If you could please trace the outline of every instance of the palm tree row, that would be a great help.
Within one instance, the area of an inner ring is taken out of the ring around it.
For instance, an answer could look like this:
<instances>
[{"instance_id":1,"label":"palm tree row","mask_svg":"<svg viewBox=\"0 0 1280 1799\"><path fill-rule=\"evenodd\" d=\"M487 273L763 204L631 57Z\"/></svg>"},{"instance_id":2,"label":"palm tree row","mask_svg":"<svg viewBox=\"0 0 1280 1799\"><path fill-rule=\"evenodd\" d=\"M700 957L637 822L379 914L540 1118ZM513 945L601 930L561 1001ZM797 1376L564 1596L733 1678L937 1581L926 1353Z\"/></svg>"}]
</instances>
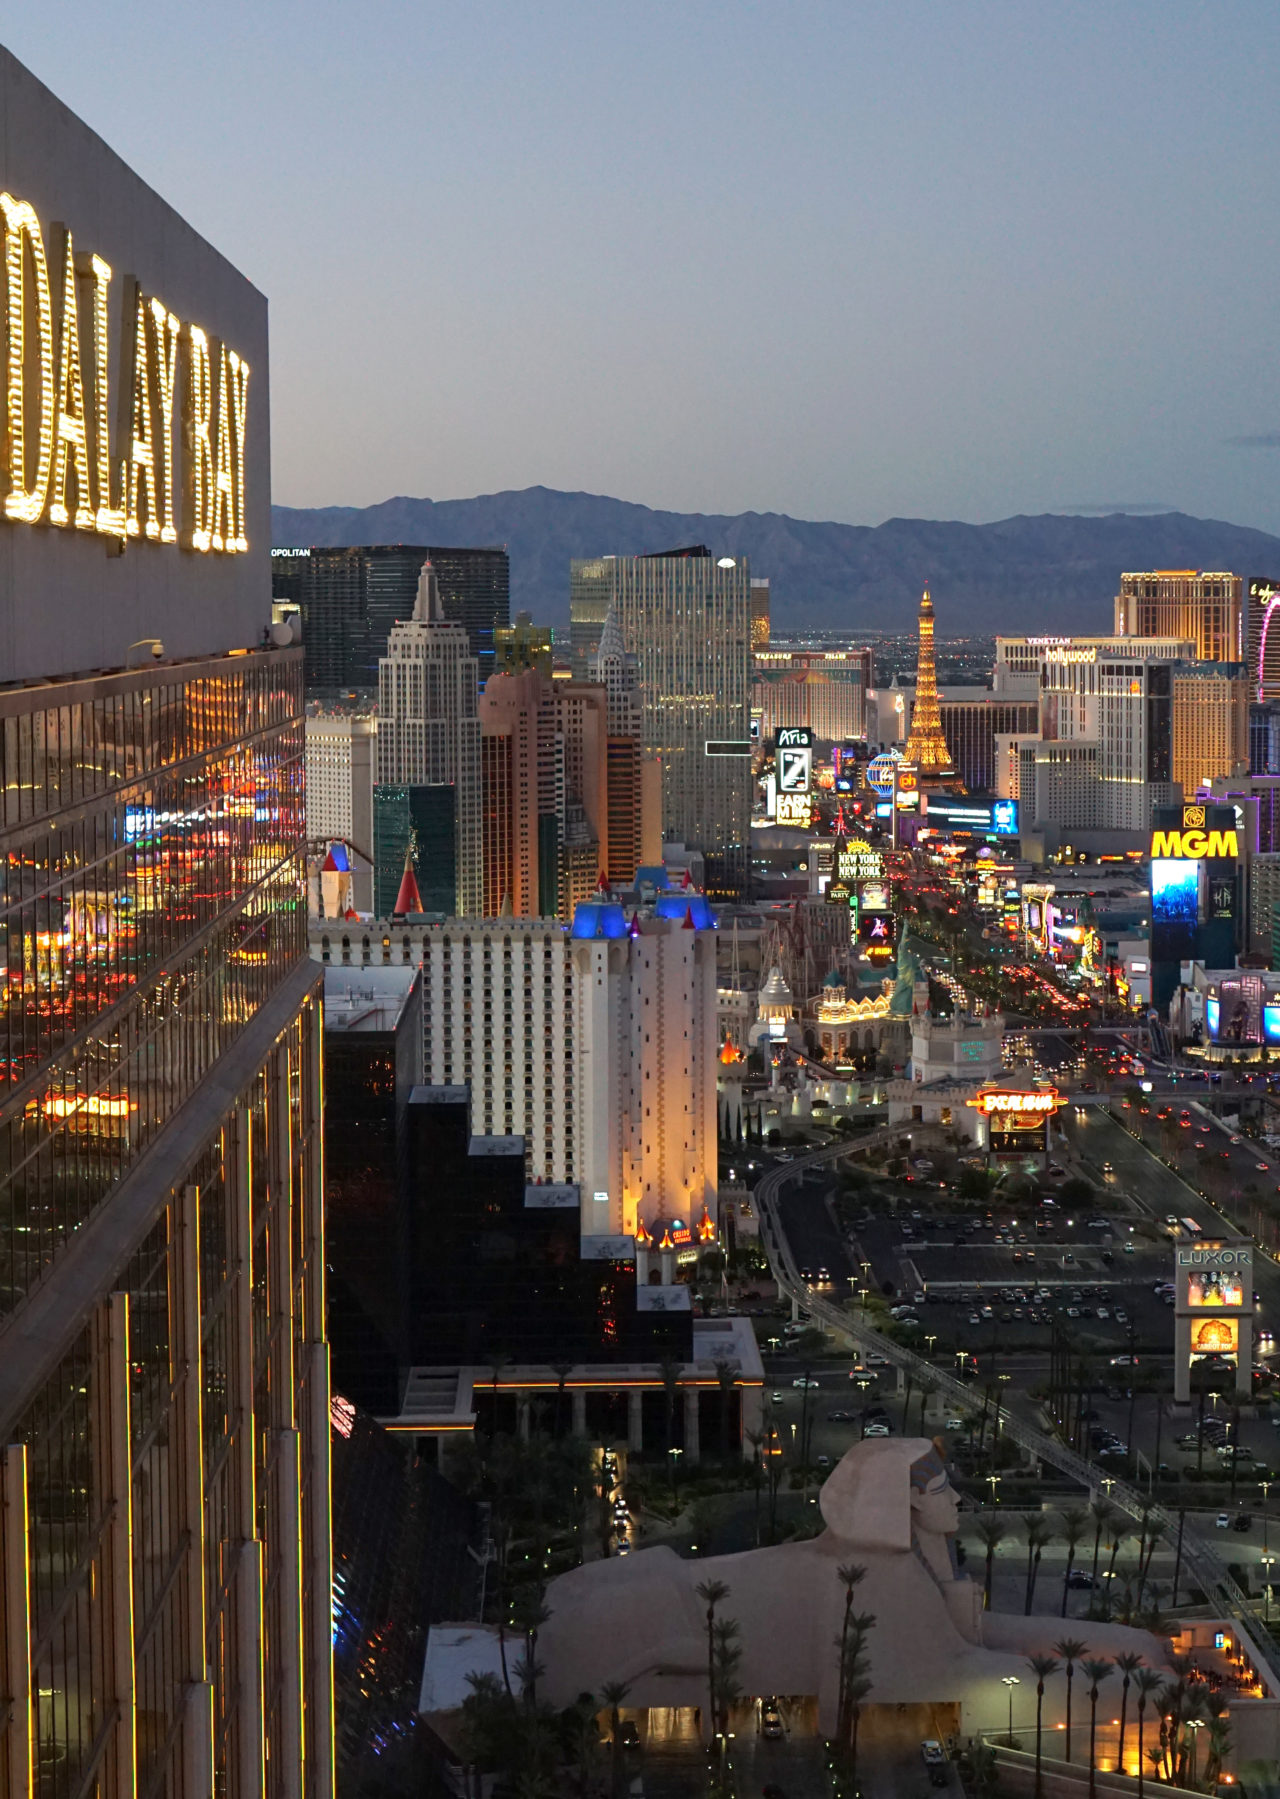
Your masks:
<instances>
[{"instance_id":1,"label":"palm tree row","mask_svg":"<svg viewBox=\"0 0 1280 1799\"><path fill-rule=\"evenodd\" d=\"M605 1683L599 1694L585 1693L561 1712L537 1699L536 1683L540 1670L528 1649L518 1665L520 1693L507 1691L499 1677L488 1673L467 1676L471 1691L462 1707L463 1745L479 1793L486 1775L493 1775L520 1799L585 1799L598 1792L602 1746L598 1724L599 1711L608 1710L610 1729L608 1788L613 1799L624 1799L629 1784L620 1713L630 1688L624 1683Z\"/></svg>"},{"instance_id":2,"label":"palm tree row","mask_svg":"<svg viewBox=\"0 0 1280 1799\"><path fill-rule=\"evenodd\" d=\"M1066 1617L1078 1551L1092 1534L1092 1562L1088 1584L1092 1592L1102 1589L1096 1613L1106 1620L1114 1614L1116 1594L1124 1595L1120 1611L1126 1623L1141 1615L1151 1582L1151 1561L1165 1528L1144 1507L1136 1527L1125 1513L1105 1499L1097 1497L1086 1507L1065 1507L1055 1525L1053 1513L1016 1514L1012 1519L993 1514L980 1517L975 1530L985 1550L984 1579L984 1609L991 1609L995 1552L1012 1528L1021 1527L1027 1550L1024 1590L1024 1615L1031 1615L1044 1548L1061 1539L1067 1551L1061 1590L1060 1615ZM1117 1559L1123 1543L1136 1536L1136 1561L1130 1569L1117 1570ZM1104 1549L1108 1560L1098 1580Z\"/></svg>"},{"instance_id":3,"label":"palm tree row","mask_svg":"<svg viewBox=\"0 0 1280 1799\"><path fill-rule=\"evenodd\" d=\"M1137 1792L1141 1799L1148 1768L1161 1783L1194 1784L1197 1778L1197 1737L1201 1727L1206 1729L1207 1754L1203 1780L1212 1789L1217 1783L1230 1743L1227 1700L1191 1678L1191 1662L1181 1658L1172 1664L1175 1679L1167 1684L1164 1674L1145 1665L1137 1653L1118 1654L1113 1661L1088 1657L1084 1641L1066 1636L1054 1644L1054 1654L1031 1656L1027 1663L1036 1680L1035 1763L1035 1797L1043 1799L1042 1744L1045 1682L1061 1670L1066 1680L1063 1759L1073 1761L1073 1688L1077 1670L1088 1683L1089 1719L1089 1793L1096 1796L1097 1752L1097 1704L1103 1684L1117 1672L1121 1677L1121 1695L1115 1767L1124 1770L1131 1690L1136 1696L1137 1742ZM1146 1747L1146 1712L1154 1703L1159 1721L1158 1743Z\"/></svg>"}]
</instances>

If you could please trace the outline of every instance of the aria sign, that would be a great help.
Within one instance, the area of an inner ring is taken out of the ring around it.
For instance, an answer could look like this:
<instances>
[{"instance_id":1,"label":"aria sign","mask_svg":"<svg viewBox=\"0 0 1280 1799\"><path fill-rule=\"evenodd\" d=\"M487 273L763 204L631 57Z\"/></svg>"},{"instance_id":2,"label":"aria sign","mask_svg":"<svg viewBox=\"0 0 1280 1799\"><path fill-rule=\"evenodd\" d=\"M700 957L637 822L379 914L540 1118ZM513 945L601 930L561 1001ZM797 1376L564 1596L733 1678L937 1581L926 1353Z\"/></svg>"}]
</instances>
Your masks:
<instances>
[{"instance_id":1,"label":"aria sign","mask_svg":"<svg viewBox=\"0 0 1280 1799\"><path fill-rule=\"evenodd\" d=\"M247 551L245 481L249 365L235 350L169 311L164 301L132 282L126 291L125 328L113 381L110 317L112 267L98 255L79 251L68 228L51 226L49 246L31 203L0 193L4 240L5 348L7 371L0 447L7 483L2 512L13 523L76 529L122 542L132 537L208 553Z\"/></svg>"}]
</instances>

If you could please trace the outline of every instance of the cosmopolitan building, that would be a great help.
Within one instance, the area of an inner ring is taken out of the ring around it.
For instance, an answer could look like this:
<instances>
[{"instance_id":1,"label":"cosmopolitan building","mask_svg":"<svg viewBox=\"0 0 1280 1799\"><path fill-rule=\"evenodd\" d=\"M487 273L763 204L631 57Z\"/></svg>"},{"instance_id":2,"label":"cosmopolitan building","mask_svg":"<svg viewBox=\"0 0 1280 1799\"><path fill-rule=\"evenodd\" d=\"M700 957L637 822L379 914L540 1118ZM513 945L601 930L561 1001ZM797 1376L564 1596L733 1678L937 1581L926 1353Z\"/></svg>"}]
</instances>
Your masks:
<instances>
[{"instance_id":1,"label":"cosmopolitan building","mask_svg":"<svg viewBox=\"0 0 1280 1799\"><path fill-rule=\"evenodd\" d=\"M306 954L301 651L262 638L270 619L267 301L4 50L0 53L0 184L9 290L0 552L0 774L7 1052L0 1068L0 1496L3 1500L0 1761L9 1795L329 1795L332 1791L329 1390L323 1243L318 980Z\"/></svg>"},{"instance_id":2,"label":"cosmopolitan building","mask_svg":"<svg viewBox=\"0 0 1280 1799\"><path fill-rule=\"evenodd\" d=\"M441 618L464 629L483 684L494 664L494 628L509 621L509 561L506 549L397 545L276 550L273 555L273 592L278 600L299 606L304 622L307 695L329 700L376 693L379 685L379 659L385 656L392 627L413 615L422 563L430 560L437 574Z\"/></svg>"}]
</instances>

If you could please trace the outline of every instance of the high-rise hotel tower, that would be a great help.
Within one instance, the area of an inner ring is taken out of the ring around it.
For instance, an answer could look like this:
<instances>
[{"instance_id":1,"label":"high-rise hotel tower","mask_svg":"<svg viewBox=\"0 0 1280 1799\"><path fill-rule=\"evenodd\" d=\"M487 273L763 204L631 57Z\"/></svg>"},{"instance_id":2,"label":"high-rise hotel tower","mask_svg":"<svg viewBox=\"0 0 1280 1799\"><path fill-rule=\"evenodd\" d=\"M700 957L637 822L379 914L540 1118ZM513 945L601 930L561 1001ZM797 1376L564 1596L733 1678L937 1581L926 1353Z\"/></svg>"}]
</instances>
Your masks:
<instances>
[{"instance_id":1,"label":"high-rise hotel tower","mask_svg":"<svg viewBox=\"0 0 1280 1799\"><path fill-rule=\"evenodd\" d=\"M379 662L380 713L377 736L374 811L375 911L386 917L403 870L406 848L417 864L420 883L440 878L442 910L476 916L482 907L481 788L480 722L477 713L477 667L464 626L444 619L434 568L427 562L422 566L412 618L391 628L386 654Z\"/></svg>"},{"instance_id":2,"label":"high-rise hotel tower","mask_svg":"<svg viewBox=\"0 0 1280 1799\"><path fill-rule=\"evenodd\" d=\"M571 644L576 667L584 667L599 649L611 609L624 643L638 658L645 753L661 759L663 837L703 851L708 892L719 898L743 894L749 870L752 589L746 557L712 557L703 545L665 554L575 560L571 564Z\"/></svg>"},{"instance_id":3,"label":"high-rise hotel tower","mask_svg":"<svg viewBox=\"0 0 1280 1799\"><path fill-rule=\"evenodd\" d=\"M0 479L0 827L4 1042L0 1072L0 1793L9 1799L328 1797L332 1792L329 1398L323 1250L319 985L306 958L301 650L270 636L268 371L266 300L3 49L0 56L0 223L5 239Z\"/></svg>"}]
</instances>

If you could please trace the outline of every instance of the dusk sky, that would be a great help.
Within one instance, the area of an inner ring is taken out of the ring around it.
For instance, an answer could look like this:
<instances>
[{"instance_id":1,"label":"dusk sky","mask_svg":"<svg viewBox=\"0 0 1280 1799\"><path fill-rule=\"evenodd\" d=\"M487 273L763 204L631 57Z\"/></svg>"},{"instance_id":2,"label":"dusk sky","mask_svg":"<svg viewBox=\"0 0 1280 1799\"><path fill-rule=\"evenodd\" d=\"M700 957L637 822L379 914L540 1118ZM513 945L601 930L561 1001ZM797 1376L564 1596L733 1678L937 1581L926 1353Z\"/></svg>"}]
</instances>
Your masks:
<instances>
[{"instance_id":1,"label":"dusk sky","mask_svg":"<svg viewBox=\"0 0 1280 1799\"><path fill-rule=\"evenodd\" d=\"M947 4L564 0L391 4L224 0L218 8L104 7L68 1L9 15L4 43L270 296L275 499L288 505L367 504L399 493L443 499L545 483L681 510L772 510L873 525L894 514L987 521L1021 512L1155 505L1280 531L1280 7L1272 0Z\"/></svg>"}]
</instances>

